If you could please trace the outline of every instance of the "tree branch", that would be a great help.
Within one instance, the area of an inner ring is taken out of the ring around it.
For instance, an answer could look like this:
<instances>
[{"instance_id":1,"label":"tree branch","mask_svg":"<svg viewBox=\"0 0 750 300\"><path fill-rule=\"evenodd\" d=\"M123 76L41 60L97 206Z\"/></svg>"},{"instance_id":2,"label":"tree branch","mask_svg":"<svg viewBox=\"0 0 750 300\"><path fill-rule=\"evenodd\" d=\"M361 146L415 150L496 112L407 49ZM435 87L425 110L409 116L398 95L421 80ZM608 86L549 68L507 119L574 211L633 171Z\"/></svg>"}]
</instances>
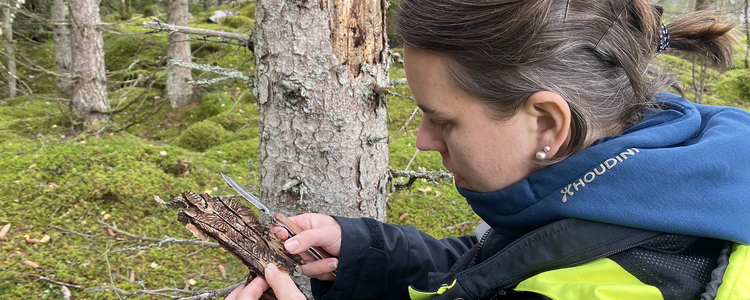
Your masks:
<instances>
[{"instance_id":1,"label":"tree branch","mask_svg":"<svg viewBox=\"0 0 750 300\"><path fill-rule=\"evenodd\" d=\"M122 236L141 241L153 242L158 244L153 244L146 247L126 248L117 250L116 252L119 252L131 250L143 250L152 248L160 246L167 244L181 244L196 245L209 248L218 248L220 244L212 242L204 242L199 239L184 240L186 239L178 239L171 237L165 237L161 239L147 237L143 236L139 236L119 229L105 222L98 220L97 222L103 227L110 229L116 233Z\"/></svg>"},{"instance_id":2,"label":"tree branch","mask_svg":"<svg viewBox=\"0 0 750 300\"><path fill-rule=\"evenodd\" d=\"M228 39L234 39L240 41L240 44L252 50L253 46L252 37L248 34L242 34L220 31L203 29L167 24L158 19L152 17L153 22L144 22L143 25L146 28L152 29L158 32L166 31L167 32L176 32L206 36L223 38Z\"/></svg>"},{"instance_id":3,"label":"tree branch","mask_svg":"<svg viewBox=\"0 0 750 300\"><path fill-rule=\"evenodd\" d=\"M196 70L213 73L236 79L240 79L246 82L250 82L254 79L237 70L224 68L221 67L182 61L178 60L170 60L169 63L177 66L191 69Z\"/></svg>"}]
</instances>

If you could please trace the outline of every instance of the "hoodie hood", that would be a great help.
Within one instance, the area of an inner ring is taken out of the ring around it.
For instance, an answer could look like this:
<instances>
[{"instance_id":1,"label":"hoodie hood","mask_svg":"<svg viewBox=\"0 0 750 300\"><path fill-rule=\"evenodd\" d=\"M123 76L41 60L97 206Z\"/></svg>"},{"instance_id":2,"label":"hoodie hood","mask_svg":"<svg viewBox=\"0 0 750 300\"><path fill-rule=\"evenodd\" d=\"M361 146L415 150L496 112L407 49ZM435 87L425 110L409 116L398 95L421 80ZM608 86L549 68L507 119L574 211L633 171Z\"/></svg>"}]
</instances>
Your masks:
<instances>
[{"instance_id":1,"label":"hoodie hood","mask_svg":"<svg viewBox=\"0 0 750 300\"><path fill-rule=\"evenodd\" d=\"M661 92L656 98L665 109L648 111L642 122L630 128L621 135L607 138L560 162L542 169L504 189L487 193L479 193L457 187L478 215L499 233L517 237L550 223L565 218L578 218L662 232L716 238L750 245L750 136L750 113L734 108L697 105L675 95Z\"/></svg>"}]
</instances>

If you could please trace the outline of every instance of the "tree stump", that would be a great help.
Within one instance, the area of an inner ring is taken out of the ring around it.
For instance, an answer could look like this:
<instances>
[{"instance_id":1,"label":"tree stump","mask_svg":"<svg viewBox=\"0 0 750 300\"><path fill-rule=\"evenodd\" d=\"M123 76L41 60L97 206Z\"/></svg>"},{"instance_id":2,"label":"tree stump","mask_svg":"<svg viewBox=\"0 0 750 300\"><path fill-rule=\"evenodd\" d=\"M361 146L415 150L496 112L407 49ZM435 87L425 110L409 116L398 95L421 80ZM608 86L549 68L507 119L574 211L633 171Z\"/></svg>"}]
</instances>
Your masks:
<instances>
[{"instance_id":1,"label":"tree stump","mask_svg":"<svg viewBox=\"0 0 750 300\"><path fill-rule=\"evenodd\" d=\"M250 208L244 206L232 199L225 199L221 197L213 197L206 193L202 194L186 191L169 203L160 202L172 210L179 210L178 220L197 237L205 241L210 237L216 240L222 248L231 253L241 261L249 268L248 283L257 276L263 277L263 272L267 264L273 263L282 271L289 274L298 266L304 263L300 256L291 254L286 251L278 237L266 227L260 223ZM276 299L270 288L261 299Z\"/></svg>"}]
</instances>

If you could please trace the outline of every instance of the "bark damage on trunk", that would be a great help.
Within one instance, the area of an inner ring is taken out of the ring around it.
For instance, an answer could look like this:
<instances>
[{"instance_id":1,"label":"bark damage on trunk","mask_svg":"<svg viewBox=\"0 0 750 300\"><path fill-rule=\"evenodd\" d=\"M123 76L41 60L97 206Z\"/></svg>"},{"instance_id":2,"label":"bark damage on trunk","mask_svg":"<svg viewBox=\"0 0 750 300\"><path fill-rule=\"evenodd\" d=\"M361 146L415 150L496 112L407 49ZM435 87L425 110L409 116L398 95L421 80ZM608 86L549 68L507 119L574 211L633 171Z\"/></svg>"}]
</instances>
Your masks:
<instances>
[{"instance_id":1,"label":"bark damage on trunk","mask_svg":"<svg viewBox=\"0 0 750 300\"><path fill-rule=\"evenodd\" d=\"M256 70L256 82L253 92L259 104L261 119L260 131L261 197L271 205L289 214L312 212L357 217L370 217L384 221L388 157L385 97L373 92L374 86L388 86L388 68L389 54L385 32L386 0L324 0L320 1L258 0L256 4L255 48Z\"/></svg>"}]
</instances>

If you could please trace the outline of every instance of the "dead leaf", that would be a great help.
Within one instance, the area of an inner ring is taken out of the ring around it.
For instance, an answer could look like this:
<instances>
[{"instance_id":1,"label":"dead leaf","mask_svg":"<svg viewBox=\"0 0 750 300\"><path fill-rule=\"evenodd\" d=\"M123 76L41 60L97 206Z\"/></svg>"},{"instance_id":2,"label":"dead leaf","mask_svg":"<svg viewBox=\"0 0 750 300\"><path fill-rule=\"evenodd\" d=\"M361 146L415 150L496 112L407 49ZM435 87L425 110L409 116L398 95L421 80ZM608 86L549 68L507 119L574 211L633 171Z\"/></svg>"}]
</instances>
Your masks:
<instances>
[{"instance_id":1,"label":"dead leaf","mask_svg":"<svg viewBox=\"0 0 750 300\"><path fill-rule=\"evenodd\" d=\"M49 241L51 237L48 235L44 235L40 240L39 242L41 243L45 243Z\"/></svg>"},{"instance_id":2,"label":"dead leaf","mask_svg":"<svg viewBox=\"0 0 750 300\"><path fill-rule=\"evenodd\" d=\"M70 300L70 299L72 295L70 291L67 287L63 285L61 288L61 293L63 297L63 300Z\"/></svg>"},{"instance_id":3,"label":"dead leaf","mask_svg":"<svg viewBox=\"0 0 750 300\"><path fill-rule=\"evenodd\" d=\"M111 228L107 228L107 234L112 237L116 236L116 234Z\"/></svg>"},{"instance_id":4,"label":"dead leaf","mask_svg":"<svg viewBox=\"0 0 750 300\"><path fill-rule=\"evenodd\" d=\"M10 140L7 144L7 146L12 146L13 144Z\"/></svg>"},{"instance_id":5,"label":"dead leaf","mask_svg":"<svg viewBox=\"0 0 750 300\"><path fill-rule=\"evenodd\" d=\"M219 265L217 266L219 271L223 278L226 278L226 271L225 267L221 264L217 264Z\"/></svg>"},{"instance_id":6,"label":"dead leaf","mask_svg":"<svg viewBox=\"0 0 750 300\"><path fill-rule=\"evenodd\" d=\"M197 284L197 281L194 279L192 278L188 280L187 283L191 286L193 286Z\"/></svg>"},{"instance_id":7,"label":"dead leaf","mask_svg":"<svg viewBox=\"0 0 750 300\"><path fill-rule=\"evenodd\" d=\"M112 216L109 214L104 214L103 217L104 220L106 220L110 218Z\"/></svg>"},{"instance_id":8,"label":"dead leaf","mask_svg":"<svg viewBox=\"0 0 750 300\"><path fill-rule=\"evenodd\" d=\"M155 262L153 262L150 264L150 268L151 267L154 269L161 267Z\"/></svg>"},{"instance_id":9,"label":"dead leaf","mask_svg":"<svg viewBox=\"0 0 750 300\"><path fill-rule=\"evenodd\" d=\"M410 213L404 213L400 215L398 219L399 221L403 221L409 214Z\"/></svg>"},{"instance_id":10,"label":"dead leaf","mask_svg":"<svg viewBox=\"0 0 750 300\"><path fill-rule=\"evenodd\" d=\"M1 238L5 237L8 232L9 232L11 225L12 224L7 224L3 226L1 230L0 228L0 238Z\"/></svg>"},{"instance_id":11,"label":"dead leaf","mask_svg":"<svg viewBox=\"0 0 750 300\"><path fill-rule=\"evenodd\" d=\"M33 164L28 167L30 169L35 167L38 165L35 163Z\"/></svg>"},{"instance_id":12,"label":"dead leaf","mask_svg":"<svg viewBox=\"0 0 750 300\"><path fill-rule=\"evenodd\" d=\"M418 192L419 191L426 195L428 192L432 191L431 187L428 186L423 188L418 188Z\"/></svg>"},{"instance_id":13,"label":"dead leaf","mask_svg":"<svg viewBox=\"0 0 750 300\"><path fill-rule=\"evenodd\" d=\"M135 281L135 274L134 270L130 270L129 277L128 281L131 283L134 283Z\"/></svg>"},{"instance_id":14,"label":"dead leaf","mask_svg":"<svg viewBox=\"0 0 750 300\"><path fill-rule=\"evenodd\" d=\"M42 241L39 239L31 238L27 238L29 239L26 239L26 243L29 244L34 244L39 243Z\"/></svg>"},{"instance_id":15,"label":"dead leaf","mask_svg":"<svg viewBox=\"0 0 750 300\"><path fill-rule=\"evenodd\" d=\"M25 265L26 265L35 269L39 268L39 265L33 262L28 260L24 260L22 263Z\"/></svg>"},{"instance_id":16,"label":"dead leaf","mask_svg":"<svg viewBox=\"0 0 750 300\"><path fill-rule=\"evenodd\" d=\"M468 224L465 224L461 227L460 232L464 233L462 232L466 231L469 227Z\"/></svg>"}]
</instances>

